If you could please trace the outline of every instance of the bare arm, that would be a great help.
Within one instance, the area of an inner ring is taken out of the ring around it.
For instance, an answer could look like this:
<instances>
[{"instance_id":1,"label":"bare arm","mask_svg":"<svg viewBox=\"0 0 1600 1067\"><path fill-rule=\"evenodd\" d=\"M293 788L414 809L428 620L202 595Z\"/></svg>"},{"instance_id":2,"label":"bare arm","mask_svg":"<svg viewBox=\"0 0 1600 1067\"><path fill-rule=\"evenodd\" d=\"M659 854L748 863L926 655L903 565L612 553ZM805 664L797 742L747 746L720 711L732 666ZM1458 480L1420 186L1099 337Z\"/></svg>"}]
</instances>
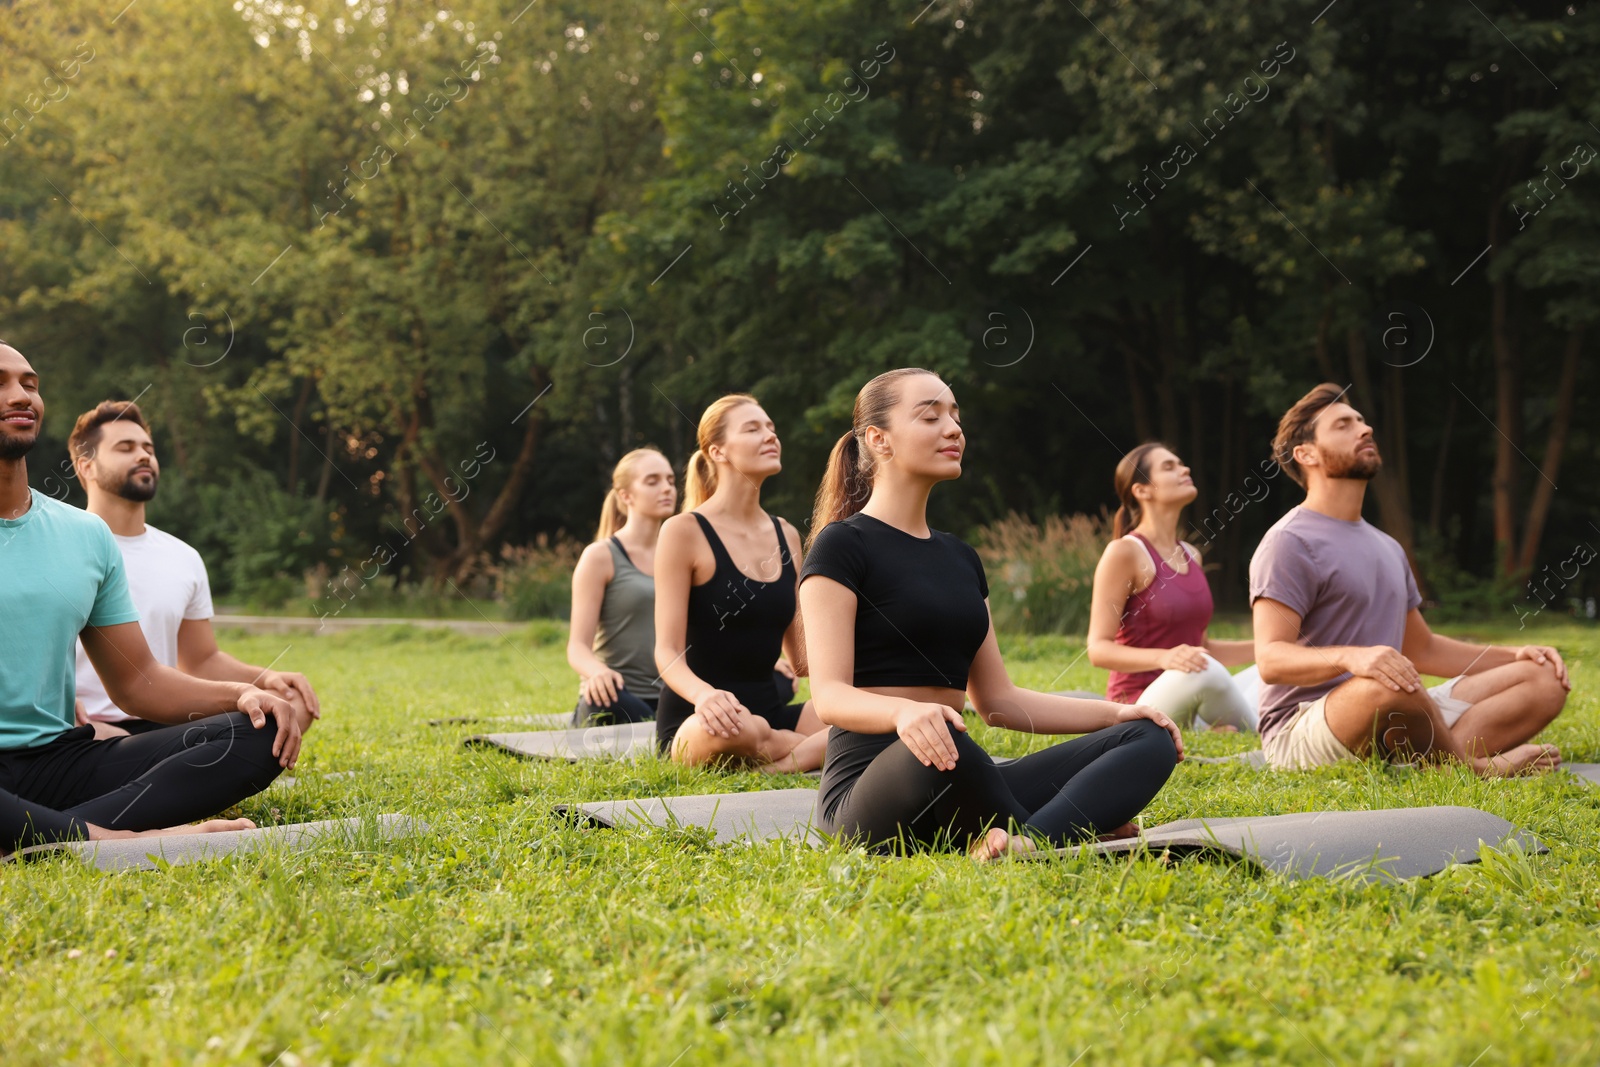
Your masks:
<instances>
[{"instance_id":1,"label":"bare arm","mask_svg":"<svg viewBox=\"0 0 1600 1067\"><path fill-rule=\"evenodd\" d=\"M211 619L186 619L180 625L178 633L178 667L184 674L213 681L241 682L276 693L305 712L301 719L302 729L309 728L310 722L320 717L319 701L309 681L302 673L278 671L247 664L219 649Z\"/></svg>"},{"instance_id":2,"label":"bare arm","mask_svg":"<svg viewBox=\"0 0 1600 1067\"><path fill-rule=\"evenodd\" d=\"M740 733L739 712L750 712L732 693L718 689L696 675L686 662L687 646L686 639L689 590L692 584L695 553L699 544L705 544L704 536L688 512L668 519L663 525L657 545L655 575L656 590L655 611L656 634L655 661L662 680L671 690L695 706L695 713L708 731L727 738Z\"/></svg>"},{"instance_id":3,"label":"bare arm","mask_svg":"<svg viewBox=\"0 0 1600 1067\"><path fill-rule=\"evenodd\" d=\"M1101 700L1057 696L1018 687L1010 678L1003 662L991 616L989 630L969 669L967 692L973 706L987 725L1024 732L1042 734L1079 734L1088 733L1135 718L1150 718L1167 729L1173 738L1180 760L1184 757L1181 733L1166 715L1153 709Z\"/></svg>"},{"instance_id":4,"label":"bare arm","mask_svg":"<svg viewBox=\"0 0 1600 1067\"><path fill-rule=\"evenodd\" d=\"M783 654L797 677L808 677L810 673L802 611L797 610L794 617L783 638ZM780 518L796 573L797 599L803 556L799 534L793 526Z\"/></svg>"},{"instance_id":5,"label":"bare arm","mask_svg":"<svg viewBox=\"0 0 1600 1067\"><path fill-rule=\"evenodd\" d=\"M1087 655L1092 665L1105 669L1134 672L1164 669L1162 663L1166 650L1140 648L1117 643L1115 639L1128 599L1136 591L1141 548L1120 537L1107 545L1095 570L1087 640Z\"/></svg>"},{"instance_id":6,"label":"bare arm","mask_svg":"<svg viewBox=\"0 0 1600 1067\"><path fill-rule=\"evenodd\" d=\"M1393 690L1410 692L1422 687L1420 676L1412 662L1398 651L1387 646L1311 646L1300 643L1302 617L1284 604L1266 597L1258 597L1253 606L1254 643L1261 681L1268 684L1311 685L1331 680L1348 673L1379 680Z\"/></svg>"},{"instance_id":7,"label":"bare arm","mask_svg":"<svg viewBox=\"0 0 1600 1067\"><path fill-rule=\"evenodd\" d=\"M572 581L571 610L567 656L568 663L582 678L587 679L608 670L592 651L605 591L615 573L611 553L604 542L595 542L584 550L575 568Z\"/></svg>"},{"instance_id":8,"label":"bare arm","mask_svg":"<svg viewBox=\"0 0 1600 1067\"><path fill-rule=\"evenodd\" d=\"M1225 640L1213 639L1207 636L1204 642L1205 650L1220 663L1228 667L1247 666L1255 661L1255 645L1253 640Z\"/></svg>"},{"instance_id":9,"label":"bare arm","mask_svg":"<svg viewBox=\"0 0 1600 1067\"><path fill-rule=\"evenodd\" d=\"M1516 647L1468 643L1433 632L1417 608L1408 612L1402 652L1416 665L1419 672L1448 678L1463 674L1474 674L1523 659L1552 667L1560 681L1570 689L1570 683L1563 660L1554 647L1533 645Z\"/></svg>"},{"instance_id":10,"label":"bare arm","mask_svg":"<svg viewBox=\"0 0 1600 1067\"><path fill-rule=\"evenodd\" d=\"M1171 648L1147 648L1120 643L1115 640L1129 598L1139 590L1140 568L1147 556L1138 544L1119 538L1108 544L1095 571L1087 646L1088 659L1097 667L1129 673L1171 669L1192 672L1205 669L1204 648L1181 644Z\"/></svg>"},{"instance_id":11,"label":"bare arm","mask_svg":"<svg viewBox=\"0 0 1600 1067\"><path fill-rule=\"evenodd\" d=\"M854 685L854 635L858 597L850 588L831 578L813 574L799 587L801 614L813 620L813 632L808 647L812 700L822 722L862 734L888 734L896 732L895 717L911 701L898 697L868 692Z\"/></svg>"},{"instance_id":12,"label":"bare arm","mask_svg":"<svg viewBox=\"0 0 1600 1067\"><path fill-rule=\"evenodd\" d=\"M290 705L280 697L247 683L198 679L156 662L136 621L105 627L86 627L80 635L86 653L114 703L128 713L154 722L179 723L235 710L246 713L257 729L264 727L266 714L273 714L279 726L274 752L284 767L293 766L299 751L301 733Z\"/></svg>"}]
</instances>

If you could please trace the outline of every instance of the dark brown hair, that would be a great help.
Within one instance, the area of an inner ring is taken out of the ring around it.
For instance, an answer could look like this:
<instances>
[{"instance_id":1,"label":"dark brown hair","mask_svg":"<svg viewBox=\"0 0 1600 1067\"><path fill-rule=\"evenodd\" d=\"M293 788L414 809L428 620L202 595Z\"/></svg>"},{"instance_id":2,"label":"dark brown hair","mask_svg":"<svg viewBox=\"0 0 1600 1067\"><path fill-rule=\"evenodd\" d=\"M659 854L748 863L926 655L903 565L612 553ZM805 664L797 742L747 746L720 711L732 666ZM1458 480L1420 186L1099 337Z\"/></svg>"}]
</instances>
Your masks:
<instances>
[{"instance_id":1,"label":"dark brown hair","mask_svg":"<svg viewBox=\"0 0 1600 1067\"><path fill-rule=\"evenodd\" d=\"M149 433L150 429L136 402L105 400L79 416L69 437L68 443L70 455L75 458L92 458L100 440L102 427L108 422L125 421L137 426Z\"/></svg>"},{"instance_id":2,"label":"dark brown hair","mask_svg":"<svg viewBox=\"0 0 1600 1067\"><path fill-rule=\"evenodd\" d=\"M1149 484L1150 476L1147 460L1153 451L1169 447L1158 441L1149 441L1138 446L1126 454L1119 462L1114 473L1114 487L1119 500L1119 506L1113 518L1112 529L1112 538L1120 538L1136 527L1142 518L1142 506L1132 491L1134 486Z\"/></svg>"},{"instance_id":3,"label":"dark brown hair","mask_svg":"<svg viewBox=\"0 0 1600 1067\"><path fill-rule=\"evenodd\" d=\"M1305 474L1294 457L1293 453L1295 446L1314 442L1316 420L1325 409L1341 399L1347 390L1333 383L1322 383L1313 388L1298 400L1281 418L1272 445L1273 456L1281 468L1303 489L1306 484Z\"/></svg>"},{"instance_id":4,"label":"dark brown hair","mask_svg":"<svg viewBox=\"0 0 1600 1067\"><path fill-rule=\"evenodd\" d=\"M860 438L870 426L887 427L889 414L900 398L897 383L902 379L917 375L939 375L921 368L899 368L878 375L865 384L858 393L854 404L851 428L842 435L831 450L827 466L817 493L808 538L811 543L827 524L847 518L859 512L870 497L875 467L872 456L860 446Z\"/></svg>"}]
</instances>

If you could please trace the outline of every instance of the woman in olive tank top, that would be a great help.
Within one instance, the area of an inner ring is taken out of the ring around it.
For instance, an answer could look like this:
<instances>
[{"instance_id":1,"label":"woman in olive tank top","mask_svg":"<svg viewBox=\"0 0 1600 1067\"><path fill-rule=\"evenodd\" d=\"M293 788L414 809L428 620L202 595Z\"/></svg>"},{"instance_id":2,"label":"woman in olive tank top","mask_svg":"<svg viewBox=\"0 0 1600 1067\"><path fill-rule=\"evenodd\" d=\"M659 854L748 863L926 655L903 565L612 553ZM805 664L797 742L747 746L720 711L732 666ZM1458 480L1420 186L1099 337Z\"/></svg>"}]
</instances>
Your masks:
<instances>
[{"instance_id":1,"label":"woman in olive tank top","mask_svg":"<svg viewBox=\"0 0 1600 1067\"><path fill-rule=\"evenodd\" d=\"M582 680L572 722L577 726L646 721L655 717L660 682L654 664L655 551L662 523L676 511L677 488L672 466L659 451L642 447L623 456L614 469L594 543L585 549L573 573L571 618L567 659Z\"/></svg>"}]
</instances>

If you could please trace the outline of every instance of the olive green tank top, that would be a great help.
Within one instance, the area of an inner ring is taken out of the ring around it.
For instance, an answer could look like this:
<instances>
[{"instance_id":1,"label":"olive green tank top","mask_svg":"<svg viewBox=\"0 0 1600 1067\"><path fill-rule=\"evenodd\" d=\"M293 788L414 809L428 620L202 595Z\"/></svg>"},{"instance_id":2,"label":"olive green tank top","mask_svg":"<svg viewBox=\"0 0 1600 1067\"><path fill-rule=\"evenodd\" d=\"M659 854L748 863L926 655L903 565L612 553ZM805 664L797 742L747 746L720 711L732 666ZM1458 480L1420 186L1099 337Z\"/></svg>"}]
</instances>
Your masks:
<instances>
[{"instance_id":1,"label":"olive green tank top","mask_svg":"<svg viewBox=\"0 0 1600 1067\"><path fill-rule=\"evenodd\" d=\"M613 559L614 575L604 592L593 648L598 659L621 675L629 692L644 700L656 700L659 694L659 682L654 660L654 579L635 567L617 537L606 540Z\"/></svg>"}]
</instances>

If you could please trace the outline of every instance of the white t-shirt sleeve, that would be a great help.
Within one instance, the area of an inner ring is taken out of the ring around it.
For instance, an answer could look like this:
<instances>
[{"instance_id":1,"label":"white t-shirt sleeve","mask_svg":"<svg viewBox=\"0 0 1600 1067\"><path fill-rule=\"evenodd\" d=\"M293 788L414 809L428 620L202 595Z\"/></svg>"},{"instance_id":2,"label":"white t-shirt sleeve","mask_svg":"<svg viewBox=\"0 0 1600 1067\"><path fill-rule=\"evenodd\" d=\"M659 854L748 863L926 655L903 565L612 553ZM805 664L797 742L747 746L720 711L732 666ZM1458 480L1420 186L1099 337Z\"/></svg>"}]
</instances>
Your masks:
<instances>
[{"instance_id":1,"label":"white t-shirt sleeve","mask_svg":"<svg viewBox=\"0 0 1600 1067\"><path fill-rule=\"evenodd\" d=\"M191 547L186 545L193 573L193 589L183 614L184 620L208 620L213 617L214 611L207 571L202 557Z\"/></svg>"}]
</instances>

